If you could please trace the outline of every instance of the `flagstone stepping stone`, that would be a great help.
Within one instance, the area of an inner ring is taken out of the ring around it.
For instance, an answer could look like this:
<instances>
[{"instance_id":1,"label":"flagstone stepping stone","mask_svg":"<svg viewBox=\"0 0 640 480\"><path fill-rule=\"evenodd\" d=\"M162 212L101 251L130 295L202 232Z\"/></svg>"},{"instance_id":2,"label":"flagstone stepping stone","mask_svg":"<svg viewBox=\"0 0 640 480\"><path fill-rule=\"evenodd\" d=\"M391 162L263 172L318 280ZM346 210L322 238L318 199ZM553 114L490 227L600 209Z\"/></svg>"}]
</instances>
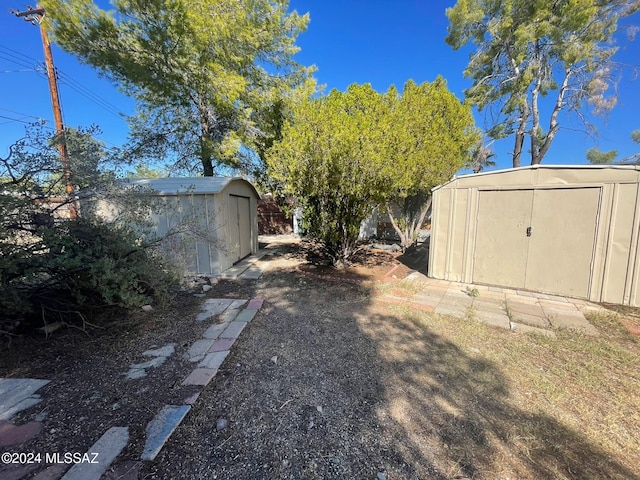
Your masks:
<instances>
[{"instance_id":1,"label":"flagstone stepping stone","mask_svg":"<svg viewBox=\"0 0 640 480\"><path fill-rule=\"evenodd\" d=\"M34 393L39 389L50 382L49 380L29 379L0 378L0 420L10 420L15 414L40 402L42 397Z\"/></svg>"},{"instance_id":2,"label":"flagstone stepping stone","mask_svg":"<svg viewBox=\"0 0 640 480\"><path fill-rule=\"evenodd\" d=\"M107 469L128 443L129 437L128 427L112 427L103 434L88 450L82 462L74 464L71 468L62 478L62 480L99 480Z\"/></svg>"},{"instance_id":3,"label":"flagstone stepping stone","mask_svg":"<svg viewBox=\"0 0 640 480\"><path fill-rule=\"evenodd\" d=\"M215 316L222 314L231 304L233 301L233 299L209 299L202 303L202 310L196 318L196 321L203 321Z\"/></svg>"},{"instance_id":4,"label":"flagstone stepping stone","mask_svg":"<svg viewBox=\"0 0 640 480\"><path fill-rule=\"evenodd\" d=\"M141 354L148 357L153 357L149 360L144 362L131 365L130 369L126 374L127 378L134 379L145 377L147 374L146 370L150 368L156 368L162 365L175 351L175 344L169 344L160 348L148 350Z\"/></svg>"},{"instance_id":5,"label":"flagstone stepping stone","mask_svg":"<svg viewBox=\"0 0 640 480\"><path fill-rule=\"evenodd\" d=\"M147 437L144 449L140 459L145 460L153 460L157 455L173 432L181 422L191 408L190 405L175 406L171 405L166 405L161 410L148 425L146 429Z\"/></svg>"}]
</instances>

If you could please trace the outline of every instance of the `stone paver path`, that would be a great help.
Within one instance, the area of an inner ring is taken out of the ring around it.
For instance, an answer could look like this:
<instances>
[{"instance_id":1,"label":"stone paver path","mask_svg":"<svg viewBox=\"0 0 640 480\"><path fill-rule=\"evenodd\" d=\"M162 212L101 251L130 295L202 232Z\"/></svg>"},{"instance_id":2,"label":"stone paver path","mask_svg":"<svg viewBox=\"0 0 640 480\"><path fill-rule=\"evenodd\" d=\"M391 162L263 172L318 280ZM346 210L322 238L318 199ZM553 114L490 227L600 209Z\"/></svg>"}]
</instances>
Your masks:
<instances>
[{"instance_id":1,"label":"stone paver path","mask_svg":"<svg viewBox=\"0 0 640 480\"><path fill-rule=\"evenodd\" d=\"M152 357L148 360L141 363L132 364L129 371L125 374L128 379L135 379L145 377L147 374L146 370L150 368L156 368L162 365L175 351L175 344L169 344L160 348L145 351L141 354L146 357Z\"/></svg>"},{"instance_id":2,"label":"stone paver path","mask_svg":"<svg viewBox=\"0 0 640 480\"><path fill-rule=\"evenodd\" d=\"M112 427L105 432L88 450L82 462L74 464L62 478L62 480L86 480L99 479L128 443L129 437L129 432L127 427Z\"/></svg>"},{"instance_id":3,"label":"stone paver path","mask_svg":"<svg viewBox=\"0 0 640 480\"><path fill-rule=\"evenodd\" d=\"M49 380L31 379L26 379L0 378L0 420L10 420L15 414L40 402L41 400L40 396L34 392L50 382Z\"/></svg>"},{"instance_id":4,"label":"stone paver path","mask_svg":"<svg viewBox=\"0 0 640 480\"><path fill-rule=\"evenodd\" d=\"M380 301L394 303L404 303L418 309L461 318L471 318L493 326L512 330L517 332L534 333L553 336L556 329L569 329L592 335L598 335L597 329L586 320L584 312L607 311L603 308L584 300L495 287L467 284L431 279L415 271L402 282L419 283L418 291L409 297L391 292L379 297Z\"/></svg>"}]
</instances>

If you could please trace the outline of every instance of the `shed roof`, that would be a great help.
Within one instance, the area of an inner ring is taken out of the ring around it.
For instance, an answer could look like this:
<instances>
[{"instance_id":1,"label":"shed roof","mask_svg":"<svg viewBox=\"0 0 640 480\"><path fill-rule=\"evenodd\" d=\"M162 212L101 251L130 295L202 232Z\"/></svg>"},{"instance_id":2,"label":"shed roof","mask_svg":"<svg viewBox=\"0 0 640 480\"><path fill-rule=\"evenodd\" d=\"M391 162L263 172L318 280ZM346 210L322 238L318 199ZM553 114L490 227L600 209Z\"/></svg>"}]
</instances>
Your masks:
<instances>
[{"instance_id":1,"label":"shed roof","mask_svg":"<svg viewBox=\"0 0 640 480\"><path fill-rule=\"evenodd\" d=\"M455 176L450 180L432 189L433 191L445 188L458 187L474 187L491 186L495 187L531 184L588 184L604 182L629 181L640 182L640 166L634 165L533 165L527 166L482 172L477 174L470 174Z\"/></svg>"},{"instance_id":2,"label":"shed roof","mask_svg":"<svg viewBox=\"0 0 640 480\"><path fill-rule=\"evenodd\" d=\"M177 195L182 193L199 194L213 194L221 192L232 182L237 181L245 183L249 186L258 199L259 195L252 183L241 177L220 177L184 177L127 179L127 185L136 186L148 187L155 191L154 193L161 195Z\"/></svg>"}]
</instances>

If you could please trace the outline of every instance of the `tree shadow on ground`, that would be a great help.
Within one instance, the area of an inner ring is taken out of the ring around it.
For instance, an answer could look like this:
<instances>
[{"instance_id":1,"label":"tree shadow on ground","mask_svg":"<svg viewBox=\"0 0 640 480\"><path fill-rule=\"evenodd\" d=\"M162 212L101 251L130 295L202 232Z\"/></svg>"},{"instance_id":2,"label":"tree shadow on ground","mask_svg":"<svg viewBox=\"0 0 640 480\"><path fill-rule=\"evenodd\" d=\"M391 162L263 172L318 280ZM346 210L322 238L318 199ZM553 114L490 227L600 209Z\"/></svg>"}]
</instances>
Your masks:
<instances>
[{"instance_id":1,"label":"tree shadow on ground","mask_svg":"<svg viewBox=\"0 0 640 480\"><path fill-rule=\"evenodd\" d=\"M385 362L384 384L386 388L386 404L380 407L393 419L394 447L406 461L415 466L419 478L422 465L434 465L443 478L508 478L639 479L636 473L612 459L610 455L581 434L544 412L522 411L510 402L510 386L499 365L484 358L478 353L462 351L458 346L410 318L375 315L362 320L363 332L375 341Z\"/></svg>"},{"instance_id":2,"label":"tree shadow on ground","mask_svg":"<svg viewBox=\"0 0 640 480\"><path fill-rule=\"evenodd\" d=\"M143 469L144 478L304 479L309 478L374 478L381 472L391 479L576 478L639 478L578 432L574 431L543 412L529 412L516 408L509 400L511 388L500 366L473 352L465 351L427 326L374 302L373 293L361 284L310 276L290 267L272 269L257 283L255 295L265 299L265 305L237 342L222 368L157 458ZM220 417L229 421L229 427L218 430L215 423Z\"/></svg>"}]
</instances>

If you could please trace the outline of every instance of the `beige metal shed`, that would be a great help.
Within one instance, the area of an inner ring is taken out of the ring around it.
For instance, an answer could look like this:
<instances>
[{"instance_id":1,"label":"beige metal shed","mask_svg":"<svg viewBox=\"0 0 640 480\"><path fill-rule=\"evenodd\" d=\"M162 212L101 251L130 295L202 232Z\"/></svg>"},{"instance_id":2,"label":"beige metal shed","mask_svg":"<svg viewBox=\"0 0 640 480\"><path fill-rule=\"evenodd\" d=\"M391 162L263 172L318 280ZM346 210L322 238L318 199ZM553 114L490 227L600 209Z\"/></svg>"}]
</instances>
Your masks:
<instances>
[{"instance_id":1,"label":"beige metal shed","mask_svg":"<svg viewBox=\"0 0 640 480\"><path fill-rule=\"evenodd\" d=\"M431 240L429 259L429 276L459 282L491 285L635 306L640 306L640 279L639 244L640 220L640 168L636 166L557 166L545 165L518 168L457 177L434 189Z\"/></svg>"},{"instance_id":2,"label":"beige metal shed","mask_svg":"<svg viewBox=\"0 0 640 480\"><path fill-rule=\"evenodd\" d=\"M211 274L217 275L229 268L235 263L258 250L257 204L259 196L252 184L246 180L238 177L185 177L172 178L135 179L128 182L132 186L149 187L160 200L158 208L152 215L152 230L159 236L165 236L169 231L181 230L180 243L176 248L183 254L187 269L192 273Z\"/></svg>"}]
</instances>

